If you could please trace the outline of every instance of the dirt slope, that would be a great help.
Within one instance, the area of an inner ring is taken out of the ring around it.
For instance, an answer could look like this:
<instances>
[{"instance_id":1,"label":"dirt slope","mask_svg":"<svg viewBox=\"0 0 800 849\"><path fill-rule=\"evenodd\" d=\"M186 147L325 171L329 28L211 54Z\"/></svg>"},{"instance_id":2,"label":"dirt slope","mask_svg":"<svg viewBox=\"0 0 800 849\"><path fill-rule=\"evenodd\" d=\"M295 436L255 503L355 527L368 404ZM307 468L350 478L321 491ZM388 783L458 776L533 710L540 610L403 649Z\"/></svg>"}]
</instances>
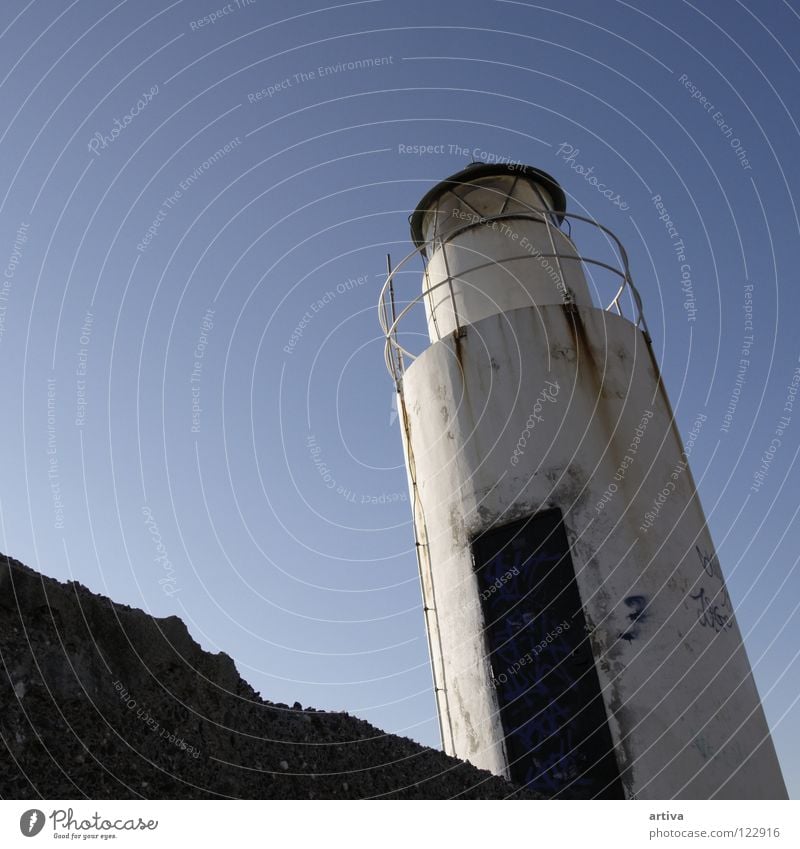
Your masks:
<instances>
[{"instance_id":1,"label":"dirt slope","mask_svg":"<svg viewBox=\"0 0 800 849\"><path fill-rule=\"evenodd\" d=\"M158 619L90 592L76 581L62 584L0 554L0 797L5 798L302 798L501 798L527 796L502 780L408 739L386 734L354 716L266 702L240 677L230 656L202 651L178 617Z\"/></svg>"}]
</instances>

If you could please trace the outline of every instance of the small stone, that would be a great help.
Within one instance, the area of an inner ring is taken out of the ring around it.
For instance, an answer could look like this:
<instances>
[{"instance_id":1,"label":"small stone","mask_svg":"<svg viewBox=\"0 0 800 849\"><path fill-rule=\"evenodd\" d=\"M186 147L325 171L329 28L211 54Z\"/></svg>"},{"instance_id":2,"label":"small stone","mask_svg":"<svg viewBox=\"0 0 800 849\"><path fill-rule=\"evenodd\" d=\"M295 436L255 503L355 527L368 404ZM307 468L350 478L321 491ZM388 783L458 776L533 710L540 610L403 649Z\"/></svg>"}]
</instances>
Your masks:
<instances>
[{"instance_id":1,"label":"small stone","mask_svg":"<svg viewBox=\"0 0 800 849\"><path fill-rule=\"evenodd\" d=\"M342 784L342 788L344 791L348 791L349 790L349 786L347 782L343 782Z\"/></svg>"},{"instance_id":2,"label":"small stone","mask_svg":"<svg viewBox=\"0 0 800 849\"><path fill-rule=\"evenodd\" d=\"M14 687L14 692L18 699L22 699L25 695L26 689L24 682L20 681Z\"/></svg>"},{"instance_id":3,"label":"small stone","mask_svg":"<svg viewBox=\"0 0 800 849\"><path fill-rule=\"evenodd\" d=\"M282 770L288 770L289 766L288 762L285 760L281 760L283 761L280 761L279 765Z\"/></svg>"}]
</instances>

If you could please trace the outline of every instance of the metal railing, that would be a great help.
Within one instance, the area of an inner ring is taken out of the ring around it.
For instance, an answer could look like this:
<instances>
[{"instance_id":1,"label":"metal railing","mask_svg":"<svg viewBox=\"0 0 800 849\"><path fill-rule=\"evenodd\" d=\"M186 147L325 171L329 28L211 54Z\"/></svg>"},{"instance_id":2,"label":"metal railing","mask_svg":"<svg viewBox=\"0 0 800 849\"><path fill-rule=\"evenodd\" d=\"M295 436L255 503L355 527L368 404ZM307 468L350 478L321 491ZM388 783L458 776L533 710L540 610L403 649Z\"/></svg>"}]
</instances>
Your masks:
<instances>
[{"instance_id":1,"label":"metal railing","mask_svg":"<svg viewBox=\"0 0 800 849\"><path fill-rule=\"evenodd\" d=\"M429 242L418 246L393 267L387 256L387 277L380 293L378 307L379 319L385 338L385 357L387 368L398 385L405 368L405 360L413 361L417 356L398 342L398 327L413 308L440 287L447 286L456 323L456 332L461 332L452 282L461 278L451 276L448 267L444 279L433 285L429 284L426 256L432 256L435 251L442 250L446 264L446 246L456 237L473 228L492 226L494 222L512 219L525 219L545 223L553 251L549 253L533 252L493 259L474 251L473 252L487 261L466 269L470 273L485 267L500 266L519 260L555 259L562 285L566 288L561 261L569 261L602 268L617 276L620 282L615 294L604 310L613 311L633 322L650 341L640 296L631 278L627 253L619 238L608 228L591 218L574 213L560 213L568 225L570 220L585 222L597 228L610 239L617 255L618 266L579 254L576 249L574 254L558 252L551 230L555 230L574 247L573 240L551 221L552 209L529 207L527 211L503 212L472 220L448 233L445 237L437 236ZM399 271L416 255L422 256L425 287L397 313L394 282ZM624 315L621 304L627 291L633 310L633 317ZM436 311L431 308L431 317L436 327ZM520 282L510 270L511 277ZM474 250L463 247L459 246L460 250Z\"/></svg>"}]
</instances>

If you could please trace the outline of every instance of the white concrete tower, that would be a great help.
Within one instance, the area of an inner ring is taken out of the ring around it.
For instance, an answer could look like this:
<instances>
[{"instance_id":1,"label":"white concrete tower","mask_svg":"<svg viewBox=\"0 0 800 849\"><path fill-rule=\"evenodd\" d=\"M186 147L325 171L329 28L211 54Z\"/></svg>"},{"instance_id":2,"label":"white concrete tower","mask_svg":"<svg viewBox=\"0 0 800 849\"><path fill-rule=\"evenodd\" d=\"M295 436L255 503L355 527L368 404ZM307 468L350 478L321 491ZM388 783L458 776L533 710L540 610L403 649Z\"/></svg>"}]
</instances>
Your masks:
<instances>
[{"instance_id":1,"label":"white concrete tower","mask_svg":"<svg viewBox=\"0 0 800 849\"><path fill-rule=\"evenodd\" d=\"M391 271L379 305L387 342L387 363L396 381L437 704L445 751L550 796L562 798L786 798L785 784L687 459L705 417L699 415L686 444L679 435L651 346L623 247L604 226L565 211L565 194L548 174L525 166L473 164L429 190L410 219L414 243L425 263L422 295L404 301L395 293L398 268ZM608 252L606 259L580 257L567 222L586 228L586 243ZM415 358L412 344L426 325L430 343Z\"/></svg>"}]
</instances>

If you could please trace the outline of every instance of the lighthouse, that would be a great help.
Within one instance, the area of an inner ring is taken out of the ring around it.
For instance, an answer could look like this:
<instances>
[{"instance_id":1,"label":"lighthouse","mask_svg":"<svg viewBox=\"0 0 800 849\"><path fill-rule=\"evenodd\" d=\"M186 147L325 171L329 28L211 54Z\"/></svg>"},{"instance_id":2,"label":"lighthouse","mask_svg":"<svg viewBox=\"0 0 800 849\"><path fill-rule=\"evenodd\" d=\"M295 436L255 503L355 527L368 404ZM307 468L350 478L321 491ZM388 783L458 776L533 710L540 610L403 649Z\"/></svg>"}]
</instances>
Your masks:
<instances>
[{"instance_id":1,"label":"lighthouse","mask_svg":"<svg viewBox=\"0 0 800 849\"><path fill-rule=\"evenodd\" d=\"M785 786L729 594L689 466L689 454L706 421L701 411L684 439L677 428L623 246L607 226L567 211L565 193L551 175L527 165L474 163L428 190L410 218L413 252L389 272L378 306L386 340L386 361L396 387L424 610L442 744L445 751L550 798L742 799L786 797ZM399 271L421 260L422 289L403 295ZM580 253L582 238L594 255Z\"/></svg>"}]
</instances>

